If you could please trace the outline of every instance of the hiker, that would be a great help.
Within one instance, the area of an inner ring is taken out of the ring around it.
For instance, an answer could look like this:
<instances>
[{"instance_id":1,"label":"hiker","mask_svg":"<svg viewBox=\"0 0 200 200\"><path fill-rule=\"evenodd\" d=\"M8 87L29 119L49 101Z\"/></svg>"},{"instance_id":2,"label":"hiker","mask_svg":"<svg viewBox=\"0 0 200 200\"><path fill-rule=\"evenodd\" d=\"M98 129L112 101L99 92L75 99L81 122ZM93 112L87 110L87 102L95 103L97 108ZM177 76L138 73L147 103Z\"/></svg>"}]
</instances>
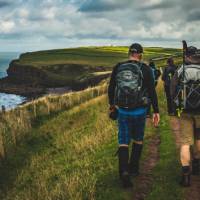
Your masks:
<instances>
[{"instance_id":1,"label":"hiker","mask_svg":"<svg viewBox=\"0 0 200 200\"><path fill-rule=\"evenodd\" d=\"M155 88L157 86L159 77L160 77L161 73L159 69L157 69L155 63L151 60L150 59L149 66L152 71L152 73L154 80ZM147 110L147 118L150 118L151 114L151 101L150 103Z\"/></svg>"},{"instance_id":2,"label":"hiker","mask_svg":"<svg viewBox=\"0 0 200 200\"><path fill-rule=\"evenodd\" d=\"M168 114L172 116L175 115L175 112L172 100L170 93L170 86L171 80L174 75L177 68L174 63L174 62L173 58L169 58L167 61L167 66L164 68L163 72L162 79L164 83L164 87L167 101L167 106Z\"/></svg>"},{"instance_id":3,"label":"hiker","mask_svg":"<svg viewBox=\"0 0 200 200\"><path fill-rule=\"evenodd\" d=\"M151 60L149 63L149 67L151 68L153 75L155 86L157 86L159 77L160 77L161 73L160 69L156 68L156 67L155 63Z\"/></svg>"},{"instance_id":4,"label":"hiker","mask_svg":"<svg viewBox=\"0 0 200 200\"><path fill-rule=\"evenodd\" d=\"M157 96L155 89L154 80L150 69L145 63L141 62L143 53L143 48L139 43L135 43L130 46L128 56L129 56L129 60L125 62L118 63L114 68L112 72L110 81L108 89L108 93L110 108L110 116L113 120L118 119L118 139L119 147L118 151L119 167L119 175L122 182L123 187L132 187L131 176L135 176L139 175L139 163L142 151L143 145L143 141L145 124L146 112L149 100L151 100L154 112L153 117L154 126L158 126L159 120L160 120ZM129 145L132 139L133 141L131 154L129 159Z\"/></svg>"},{"instance_id":5,"label":"hiker","mask_svg":"<svg viewBox=\"0 0 200 200\"><path fill-rule=\"evenodd\" d=\"M185 187L190 186L190 174L191 176L190 167L190 163L192 160L192 175L200 175L200 85L199 87L200 79L200 60L199 58L199 63L195 61L195 65L192 62L188 63L188 57L195 53L191 51L187 47L186 42L184 42L185 54L184 58L183 65L180 69L178 69L173 78L171 84L171 94L177 107L181 112L179 117L180 127L180 157L182 168L182 176L180 184ZM196 54L196 59L198 56ZM199 57L200 58L200 53Z\"/></svg>"}]
</instances>

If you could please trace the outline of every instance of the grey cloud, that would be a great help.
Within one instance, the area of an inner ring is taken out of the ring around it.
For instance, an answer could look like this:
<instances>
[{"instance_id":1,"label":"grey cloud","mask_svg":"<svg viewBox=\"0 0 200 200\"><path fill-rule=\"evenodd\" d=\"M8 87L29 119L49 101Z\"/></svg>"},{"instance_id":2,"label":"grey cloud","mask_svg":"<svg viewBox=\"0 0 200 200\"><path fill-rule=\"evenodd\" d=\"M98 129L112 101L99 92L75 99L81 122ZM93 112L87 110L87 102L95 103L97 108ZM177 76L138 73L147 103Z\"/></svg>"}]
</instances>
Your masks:
<instances>
[{"instance_id":1,"label":"grey cloud","mask_svg":"<svg viewBox=\"0 0 200 200\"><path fill-rule=\"evenodd\" d=\"M188 18L187 18L189 22L196 21L200 21L200 11L198 10L199 11L194 11L190 13L189 12Z\"/></svg>"},{"instance_id":2,"label":"grey cloud","mask_svg":"<svg viewBox=\"0 0 200 200\"><path fill-rule=\"evenodd\" d=\"M5 26L8 30L6 33L0 29L0 37L1 41L6 40L11 41L15 40L16 44L25 40L29 41L30 45L38 42L43 47L49 43L57 45L55 41L59 41L68 44L72 42L76 45L80 45L79 40L84 44L97 44L102 42L112 44L122 44L131 42L136 40L154 43L156 44L163 43L180 41L184 38L194 41L199 41L200 23L200 12L198 9L200 6L200 0L164 0L159 3L154 3L160 1L150 0L83 0L47 0L0 0L0 8L2 2L9 2L9 5L2 6L0 14L0 22L2 27ZM9 29L9 22L13 22L15 26ZM39 42L39 38L44 42Z\"/></svg>"},{"instance_id":3,"label":"grey cloud","mask_svg":"<svg viewBox=\"0 0 200 200\"><path fill-rule=\"evenodd\" d=\"M148 10L159 10L157 9L161 10L164 9L173 8L174 6L174 2L169 1L165 1L163 2L154 4L146 6L142 6L141 5L140 10L145 10L143 11Z\"/></svg>"},{"instance_id":4,"label":"grey cloud","mask_svg":"<svg viewBox=\"0 0 200 200\"><path fill-rule=\"evenodd\" d=\"M2 8L10 5L11 3L7 1L0 1L0 8Z\"/></svg>"},{"instance_id":5,"label":"grey cloud","mask_svg":"<svg viewBox=\"0 0 200 200\"><path fill-rule=\"evenodd\" d=\"M131 4L131 1L127 0L126 0L119 2L119 1L117 2L113 0L107 0L109 1L103 0L89 0L87 1L81 5L81 6L78 10L82 12L100 12L111 11L121 9L127 7L128 7L130 1Z\"/></svg>"}]
</instances>

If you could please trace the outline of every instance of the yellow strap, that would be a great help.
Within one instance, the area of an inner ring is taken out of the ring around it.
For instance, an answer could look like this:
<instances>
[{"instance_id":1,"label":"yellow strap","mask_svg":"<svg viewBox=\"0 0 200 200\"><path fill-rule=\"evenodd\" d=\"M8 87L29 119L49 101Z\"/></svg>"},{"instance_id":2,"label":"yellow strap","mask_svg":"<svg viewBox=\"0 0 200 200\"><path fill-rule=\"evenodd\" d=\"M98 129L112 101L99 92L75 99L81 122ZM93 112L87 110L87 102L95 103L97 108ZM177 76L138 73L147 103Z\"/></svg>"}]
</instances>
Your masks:
<instances>
[{"instance_id":1,"label":"yellow strap","mask_svg":"<svg viewBox=\"0 0 200 200\"><path fill-rule=\"evenodd\" d=\"M183 108L180 109L179 107L177 110L178 117L180 118L182 111L183 113Z\"/></svg>"}]
</instances>

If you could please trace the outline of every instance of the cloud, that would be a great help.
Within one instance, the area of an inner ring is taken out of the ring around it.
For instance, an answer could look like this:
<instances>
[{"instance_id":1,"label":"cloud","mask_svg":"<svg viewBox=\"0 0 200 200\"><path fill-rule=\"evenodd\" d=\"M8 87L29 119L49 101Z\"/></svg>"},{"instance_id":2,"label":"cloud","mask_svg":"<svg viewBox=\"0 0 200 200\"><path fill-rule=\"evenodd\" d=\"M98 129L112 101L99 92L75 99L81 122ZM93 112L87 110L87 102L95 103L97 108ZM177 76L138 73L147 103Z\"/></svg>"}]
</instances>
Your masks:
<instances>
[{"instance_id":1,"label":"cloud","mask_svg":"<svg viewBox=\"0 0 200 200\"><path fill-rule=\"evenodd\" d=\"M81 12L100 12L111 11L125 8L126 7L130 4L131 4L131 1L127 0L122 1L108 0L88 0L84 2L78 10Z\"/></svg>"},{"instance_id":2,"label":"cloud","mask_svg":"<svg viewBox=\"0 0 200 200\"><path fill-rule=\"evenodd\" d=\"M158 2L149 5L145 5L140 7L140 9L145 11L146 10L160 10L172 8L174 7L174 2L166 1L162 2L160 2L156 3Z\"/></svg>"},{"instance_id":3,"label":"cloud","mask_svg":"<svg viewBox=\"0 0 200 200\"><path fill-rule=\"evenodd\" d=\"M193 21L200 21L200 10L194 10L194 11L189 13L188 18L187 16L188 21L192 22Z\"/></svg>"},{"instance_id":4,"label":"cloud","mask_svg":"<svg viewBox=\"0 0 200 200\"><path fill-rule=\"evenodd\" d=\"M15 27L15 23L12 21L0 21L0 32L3 33L10 33L14 28Z\"/></svg>"},{"instance_id":5,"label":"cloud","mask_svg":"<svg viewBox=\"0 0 200 200\"><path fill-rule=\"evenodd\" d=\"M10 44L9 49L13 43L13 48L21 48L25 50L28 46L31 50L31 44L33 45L33 49L58 48L64 45L69 46L112 44L127 45L135 41L141 42L148 45L150 42L156 45L169 44L176 43L184 39L191 41L200 41L199 35L200 29L200 14L199 10L200 4L200 0L170 0L166 1L162 0L125 0L121 1L111 0L25 0L16 0L0 1L0 6L2 2L9 2L9 6L1 7L0 18L0 48L5 47L6 42Z\"/></svg>"},{"instance_id":6,"label":"cloud","mask_svg":"<svg viewBox=\"0 0 200 200\"><path fill-rule=\"evenodd\" d=\"M0 1L0 8L2 8L10 5L10 2L6 1Z\"/></svg>"}]
</instances>

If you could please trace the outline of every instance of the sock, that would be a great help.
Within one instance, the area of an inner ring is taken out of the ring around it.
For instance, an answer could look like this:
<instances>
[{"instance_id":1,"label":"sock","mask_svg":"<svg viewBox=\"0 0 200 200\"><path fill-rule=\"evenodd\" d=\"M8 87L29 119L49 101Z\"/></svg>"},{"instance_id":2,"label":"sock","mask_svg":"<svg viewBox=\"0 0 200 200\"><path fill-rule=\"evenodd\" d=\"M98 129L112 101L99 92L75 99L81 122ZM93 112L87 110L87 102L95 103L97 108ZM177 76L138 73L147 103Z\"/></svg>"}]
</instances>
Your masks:
<instances>
[{"instance_id":1,"label":"sock","mask_svg":"<svg viewBox=\"0 0 200 200\"><path fill-rule=\"evenodd\" d=\"M128 164L129 154L128 147L122 146L120 147L119 148L118 154L119 162L119 175L121 176L123 172L128 172Z\"/></svg>"},{"instance_id":2,"label":"sock","mask_svg":"<svg viewBox=\"0 0 200 200\"><path fill-rule=\"evenodd\" d=\"M182 170L183 174L188 174L190 171L190 166L182 166Z\"/></svg>"},{"instance_id":3,"label":"sock","mask_svg":"<svg viewBox=\"0 0 200 200\"><path fill-rule=\"evenodd\" d=\"M143 147L143 144L139 144L133 143L132 148L132 150L130 160L130 170L133 170L133 168L136 170L138 170L139 166L139 163Z\"/></svg>"}]
</instances>

